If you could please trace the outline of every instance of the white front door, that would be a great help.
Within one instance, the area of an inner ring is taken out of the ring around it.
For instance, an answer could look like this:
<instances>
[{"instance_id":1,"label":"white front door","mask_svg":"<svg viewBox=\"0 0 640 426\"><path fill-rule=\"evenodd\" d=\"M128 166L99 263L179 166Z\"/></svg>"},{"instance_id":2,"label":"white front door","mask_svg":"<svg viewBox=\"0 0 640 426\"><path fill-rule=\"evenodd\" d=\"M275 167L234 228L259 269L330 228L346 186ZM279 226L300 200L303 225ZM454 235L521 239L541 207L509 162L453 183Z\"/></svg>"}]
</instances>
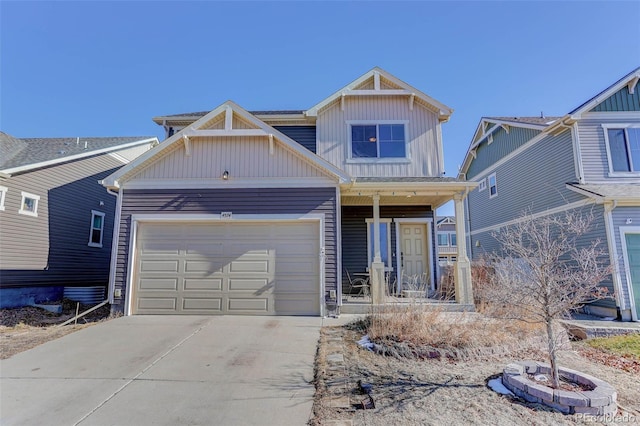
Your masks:
<instances>
[{"instance_id":1,"label":"white front door","mask_svg":"<svg viewBox=\"0 0 640 426\"><path fill-rule=\"evenodd\" d=\"M403 289L407 289L407 283L412 287L419 284L423 289L427 290L430 280L428 258L429 260L428 251L429 244L428 240L427 225L423 223L400 224L401 256L401 269Z\"/></svg>"}]
</instances>

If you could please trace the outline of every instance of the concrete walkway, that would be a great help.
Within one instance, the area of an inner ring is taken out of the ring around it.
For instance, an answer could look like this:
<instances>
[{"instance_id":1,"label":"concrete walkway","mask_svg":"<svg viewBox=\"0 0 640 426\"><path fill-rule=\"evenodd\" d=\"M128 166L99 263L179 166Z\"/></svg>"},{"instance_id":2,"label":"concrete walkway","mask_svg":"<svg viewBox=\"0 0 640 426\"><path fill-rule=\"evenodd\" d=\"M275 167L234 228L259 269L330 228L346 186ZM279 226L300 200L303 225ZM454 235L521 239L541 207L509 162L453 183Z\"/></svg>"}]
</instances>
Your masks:
<instances>
[{"instance_id":1,"label":"concrete walkway","mask_svg":"<svg viewBox=\"0 0 640 426\"><path fill-rule=\"evenodd\" d=\"M198 317L164 316L139 316L118 318L71 334L0 362L0 424L6 425L304 425L310 419L314 389L312 382L314 358L323 318L303 317L254 317L232 316ZM325 325L332 325L333 320L324 320Z\"/></svg>"}]
</instances>

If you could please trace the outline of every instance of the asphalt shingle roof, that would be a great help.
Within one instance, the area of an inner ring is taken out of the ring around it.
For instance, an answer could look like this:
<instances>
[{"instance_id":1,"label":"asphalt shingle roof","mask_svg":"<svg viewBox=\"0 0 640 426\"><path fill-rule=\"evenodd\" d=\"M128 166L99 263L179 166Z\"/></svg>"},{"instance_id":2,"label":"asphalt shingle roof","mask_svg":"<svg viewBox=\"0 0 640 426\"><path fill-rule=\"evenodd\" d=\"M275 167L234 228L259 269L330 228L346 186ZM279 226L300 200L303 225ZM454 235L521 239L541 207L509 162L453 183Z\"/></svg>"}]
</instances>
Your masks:
<instances>
[{"instance_id":1,"label":"asphalt shingle roof","mask_svg":"<svg viewBox=\"0 0 640 426\"><path fill-rule=\"evenodd\" d=\"M601 184L584 184L570 183L571 186L575 187L594 194L594 195L612 199L626 199L624 198L636 199L640 198L640 184L638 183Z\"/></svg>"},{"instance_id":2,"label":"asphalt shingle roof","mask_svg":"<svg viewBox=\"0 0 640 426\"><path fill-rule=\"evenodd\" d=\"M0 170L7 169L54 160L111 148L116 148L121 145L152 138L154 136L124 137L103 137L39 138L23 138L19 139L0 132ZM7 157L3 154L7 152Z\"/></svg>"},{"instance_id":3,"label":"asphalt shingle roof","mask_svg":"<svg viewBox=\"0 0 640 426\"><path fill-rule=\"evenodd\" d=\"M561 118L561 117L552 116L548 117L541 117L485 117L486 119L493 120L504 121L518 123L522 123L540 125L549 125L555 121Z\"/></svg>"},{"instance_id":4,"label":"asphalt shingle roof","mask_svg":"<svg viewBox=\"0 0 640 426\"><path fill-rule=\"evenodd\" d=\"M357 177L355 182L366 183L374 183L378 182L382 183L387 182L401 182L405 183L414 182L434 182L438 183L447 182L465 182L452 177Z\"/></svg>"}]
</instances>

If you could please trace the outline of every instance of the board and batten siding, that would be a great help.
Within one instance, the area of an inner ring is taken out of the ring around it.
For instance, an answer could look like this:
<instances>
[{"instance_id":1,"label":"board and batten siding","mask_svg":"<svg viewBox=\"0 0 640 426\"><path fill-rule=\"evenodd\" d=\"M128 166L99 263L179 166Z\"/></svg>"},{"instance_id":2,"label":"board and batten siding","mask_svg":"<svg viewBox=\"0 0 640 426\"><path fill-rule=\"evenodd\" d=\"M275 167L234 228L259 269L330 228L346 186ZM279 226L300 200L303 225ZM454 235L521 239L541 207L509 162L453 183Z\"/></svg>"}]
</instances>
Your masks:
<instances>
[{"instance_id":1,"label":"board and batten siding","mask_svg":"<svg viewBox=\"0 0 640 426\"><path fill-rule=\"evenodd\" d=\"M475 176L487 169L493 164L517 149L539 134L541 132L533 129L515 127L511 126L508 134L502 127L491 133L493 140L491 143L484 142L476 149L476 157L470 165L467 174L467 179L473 180Z\"/></svg>"},{"instance_id":2,"label":"board and batten siding","mask_svg":"<svg viewBox=\"0 0 640 426\"><path fill-rule=\"evenodd\" d=\"M316 126L314 125L312 126L273 126L274 128L300 144L311 152L316 153Z\"/></svg>"},{"instance_id":3,"label":"board and batten siding","mask_svg":"<svg viewBox=\"0 0 640 426\"><path fill-rule=\"evenodd\" d=\"M630 305L630 294L629 290L630 284L627 279L625 271L625 262L623 258L622 241L624 237L620 230L620 227L627 227L640 226L640 206L618 206L612 212L613 223L615 238L615 246L619 259L618 268L620 272L622 288L625 306L628 308ZM626 223L629 218L630 223Z\"/></svg>"},{"instance_id":4,"label":"board and batten siding","mask_svg":"<svg viewBox=\"0 0 640 426\"><path fill-rule=\"evenodd\" d=\"M5 201L5 210L0 212L0 287L44 286L106 285L108 281L115 200L98 182L122 166L121 162L105 154L14 175L10 179L0 180L0 185L8 188ZM102 247L88 247L93 210L105 213ZM37 217L19 214L22 190L40 197L37 208Z\"/></svg>"},{"instance_id":5,"label":"board and batten siding","mask_svg":"<svg viewBox=\"0 0 640 426\"><path fill-rule=\"evenodd\" d=\"M627 86L625 86L592 109L591 112L611 112L634 111L640 111L640 91L637 86L633 94L630 94Z\"/></svg>"},{"instance_id":6,"label":"board and batten siding","mask_svg":"<svg viewBox=\"0 0 640 426\"><path fill-rule=\"evenodd\" d=\"M254 215L311 214L323 214L325 231L325 290L337 290L336 188L330 188L280 188L258 189L209 189L187 190L123 190L123 196L115 280L115 289L122 289L122 297L114 299L114 310L122 312L125 310L126 280L128 272L129 249L131 226L131 216L135 214L150 214L159 213L179 216L183 214L198 214L217 215L226 210L235 215L250 214Z\"/></svg>"},{"instance_id":7,"label":"board and batten siding","mask_svg":"<svg viewBox=\"0 0 640 426\"><path fill-rule=\"evenodd\" d=\"M565 188L566 183L575 181L575 171L571 133L566 131L556 136L549 136L533 145L490 172L496 174L497 196L490 198L490 189L487 181L487 188L481 192L476 188L468 194L470 232L474 232L483 228L498 225L518 218L526 211L536 213L585 199L580 195Z\"/></svg>"},{"instance_id":8,"label":"board and batten siding","mask_svg":"<svg viewBox=\"0 0 640 426\"><path fill-rule=\"evenodd\" d=\"M326 160L353 176L360 177L391 176L441 176L440 164L442 153L441 143L438 139L438 129L440 125L437 115L416 101L411 111L407 97L398 96L382 97L366 96L368 97L346 97L343 112L340 101L332 104L318 114L317 125L317 154ZM374 122L383 120L408 121L405 137L409 140L407 147L410 160L403 163L380 162L362 163L348 163L350 131L349 121L369 121Z\"/></svg>"},{"instance_id":9,"label":"board and batten siding","mask_svg":"<svg viewBox=\"0 0 640 426\"><path fill-rule=\"evenodd\" d=\"M224 138L193 138L190 142L191 155L185 155L185 148L181 143L174 149L139 172L129 180L141 179L180 179L219 178L225 170L229 172L231 178L271 178L302 177L327 177L317 167L299 157L291 151L287 150L279 143L274 140L274 152L272 156L269 152L269 143L267 137L246 137Z\"/></svg>"},{"instance_id":10,"label":"board and batten siding","mask_svg":"<svg viewBox=\"0 0 640 426\"><path fill-rule=\"evenodd\" d=\"M357 273L363 273L368 269L367 240L367 226L366 219L373 219L373 208L369 206L342 206L342 264L343 268L342 275L343 288L348 289L347 269L350 274ZM426 218L433 219L433 212L429 206L380 206L380 219ZM392 222L390 227L391 237L391 246L392 266L397 272L395 223ZM429 249L431 256L430 262L435 266L437 262L437 254L435 248L435 233L432 228L432 238Z\"/></svg>"},{"instance_id":11,"label":"board and batten siding","mask_svg":"<svg viewBox=\"0 0 640 426\"><path fill-rule=\"evenodd\" d=\"M601 124L610 124L620 123L629 124L631 121L640 125L640 114L636 119L632 120L626 119L611 119L607 120L599 119L583 119L578 122L578 130L583 168L585 181L589 183L602 182L606 182L609 178L609 169L607 151L604 133L605 131ZM626 178L616 177L616 180L638 181L637 177Z\"/></svg>"}]
</instances>

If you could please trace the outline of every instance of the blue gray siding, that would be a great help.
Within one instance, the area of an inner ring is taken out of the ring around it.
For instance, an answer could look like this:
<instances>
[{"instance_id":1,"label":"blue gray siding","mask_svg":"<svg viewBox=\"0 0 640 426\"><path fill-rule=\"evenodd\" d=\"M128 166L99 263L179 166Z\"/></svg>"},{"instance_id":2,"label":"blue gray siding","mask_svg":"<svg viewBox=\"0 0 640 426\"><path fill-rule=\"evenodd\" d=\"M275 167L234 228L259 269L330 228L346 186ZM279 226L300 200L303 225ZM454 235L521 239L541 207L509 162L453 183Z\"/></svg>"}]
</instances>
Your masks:
<instances>
[{"instance_id":1,"label":"blue gray siding","mask_svg":"<svg viewBox=\"0 0 640 426\"><path fill-rule=\"evenodd\" d=\"M479 173L486 169L499 160L514 151L539 134L541 132L536 130L523 128L511 127L509 133L501 128L496 130L492 133L494 141L490 144L484 142L477 148L476 157L471 164L467 172L467 179L472 180Z\"/></svg>"},{"instance_id":2,"label":"blue gray siding","mask_svg":"<svg viewBox=\"0 0 640 426\"><path fill-rule=\"evenodd\" d=\"M575 171L571 133L566 131L559 135L546 137L500 166L495 170L497 185L497 196L489 199L489 187L480 193L477 188L468 195L470 228L472 232L513 220L521 216L526 209L534 213L565 205L583 199L580 195L565 188L565 183L575 181Z\"/></svg>"},{"instance_id":3,"label":"blue gray siding","mask_svg":"<svg viewBox=\"0 0 640 426\"><path fill-rule=\"evenodd\" d=\"M115 200L98 182L123 164L108 155L101 155L15 175L8 179L0 180L0 185L8 188L5 203L5 210L0 212L0 287L43 286L107 285L108 280ZM102 248L88 246L92 209L105 213ZM40 196L36 217L19 214L21 199L21 190Z\"/></svg>"},{"instance_id":4,"label":"blue gray siding","mask_svg":"<svg viewBox=\"0 0 640 426\"><path fill-rule=\"evenodd\" d=\"M336 188L270 188L268 189L227 189L173 190L124 190L116 266L115 289L122 289L122 297L114 301L114 310L123 312L126 289L126 280L129 257L128 253L131 227L131 215L159 213L166 214L219 214L223 211L232 211L234 215L249 214L297 214L320 213L325 215L325 290L337 289L336 281L337 271L336 244Z\"/></svg>"},{"instance_id":5,"label":"blue gray siding","mask_svg":"<svg viewBox=\"0 0 640 426\"><path fill-rule=\"evenodd\" d=\"M310 151L316 154L316 126L274 126L275 129L281 132L290 138L294 140L306 148Z\"/></svg>"},{"instance_id":6,"label":"blue gray siding","mask_svg":"<svg viewBox=\"0 0 640 426\"><path fill-rule=\"evenodd\" d=\"M368 267L367 246L367 228L366 219L373 219L373 208L369 206L343 206L342 211L342 263L343 269L342 276L343 288L348 289L348 282L344 268L351 273L355 272L362 273L366 271ZM429 206L380 206L380 218L433 218L433 212ZM396 253L395 251L396 243L395 226L392 222L391 234L392 267L397 271ZM435 267L437 260L437 254L435 249L434 234L433 231L430 251L432 255L431 261Z\"/></svg>"},{"instance_id":7,"label":"blue gray siding","mask_svg":"<svg viewBox=\"0 0 640 426\"><path fill-rule=\"evenodd\" d=\"M629 111L640 111L640 91L637 86L633 94L629 94L628 88L625 86L617 92L599 104L590 111L593 112L606 112Z\"/></svg>"}]
</instances>

